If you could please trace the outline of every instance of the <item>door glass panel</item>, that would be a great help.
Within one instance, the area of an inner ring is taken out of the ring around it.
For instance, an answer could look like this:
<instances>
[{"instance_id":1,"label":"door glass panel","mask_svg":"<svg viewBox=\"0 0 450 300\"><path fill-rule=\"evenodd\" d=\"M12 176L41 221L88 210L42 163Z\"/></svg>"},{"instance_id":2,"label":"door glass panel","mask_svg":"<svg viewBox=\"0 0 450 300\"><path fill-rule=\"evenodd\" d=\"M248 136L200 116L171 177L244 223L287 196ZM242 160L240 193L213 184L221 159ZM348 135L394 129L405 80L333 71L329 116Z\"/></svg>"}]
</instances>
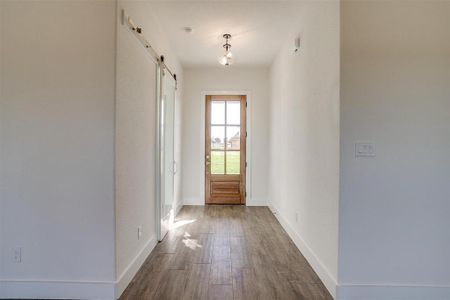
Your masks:
<instances>
[{"instance_id":1,"label":"door glass panel","mask_svg":"<svg viewBox=\"0 0 450 300\"><path fill-rule=\"evenodd\" d=\"M226 173L229 174L240 174L240 151L227 151L226 156Z\"/></svg>"},{"instance_id":2,"label":"door glass panel","mask_svg":"<svg viewBox=\"0 0 450 300\"><path fill-rule=\"evenodd\" d=\"M211 124L225 124L225 101L212 101L211 104Z\"/></svg>"},{"instance_id":3,"label":"door glass panel","mask_svg":"<svg viewBox=\"0 0 450 300\"><path fill-rule=\"evenodd\" d=\"M210 162L211 168L211 174L222 175L220 174L225 174L225 161L224 152L222 151L212 151L211 154L211 164Z\"/></svg>"},{"instance_id":4,"label":"door glass panel","mask_svg":"<svg viewBox=\"0 0 450 300\"><path fill-rule=\"evenodd\" d=\"M240 127L236 126L227 126L226 130L227 138L227 150L240 150Z\"/></svg>"},{"instance_id":5,"label":"door glass panel","mask_svg":"<svg viewBox=\"0 0 450 300\"><path fill-rule=\"evenodd\" d=\"M211 126L211 149L214 150L224 150L225 140L225 126Z\"/></svg>"},{"instance_id":6,"label":"door glass panel","mask_svg":"<svg viewBox=\"0 0 450 300\"><path fill-rule=\"evenodd\" d=\"M240 109L241 109L239 101L228 101L227 104L227 124L230 125L240 125Z\"/></svg>"}]
</instances>

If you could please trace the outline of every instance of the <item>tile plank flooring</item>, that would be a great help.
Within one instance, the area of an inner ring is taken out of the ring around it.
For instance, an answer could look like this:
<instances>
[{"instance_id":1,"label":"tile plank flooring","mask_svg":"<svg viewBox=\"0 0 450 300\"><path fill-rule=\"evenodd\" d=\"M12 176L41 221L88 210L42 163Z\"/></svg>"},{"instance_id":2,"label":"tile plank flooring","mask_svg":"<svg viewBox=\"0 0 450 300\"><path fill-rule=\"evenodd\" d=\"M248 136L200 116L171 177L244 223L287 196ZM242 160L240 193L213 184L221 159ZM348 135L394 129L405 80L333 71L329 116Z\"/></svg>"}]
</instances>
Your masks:
<instances>
[{"instance_id":1,"label":"tile plank flooring","mask_svg":"<svg viewBox=\"0 0 450 300\"><path fill-rule=\"evenodd\" d=\"M258 299L292 299L333 300L318 277L267 207L223 206L184 206L175 220L175 228L170 231L161 243L157 245L121 297L120 300L151 299L237 299L241 300Z\"/></svg>"}]
</instances>

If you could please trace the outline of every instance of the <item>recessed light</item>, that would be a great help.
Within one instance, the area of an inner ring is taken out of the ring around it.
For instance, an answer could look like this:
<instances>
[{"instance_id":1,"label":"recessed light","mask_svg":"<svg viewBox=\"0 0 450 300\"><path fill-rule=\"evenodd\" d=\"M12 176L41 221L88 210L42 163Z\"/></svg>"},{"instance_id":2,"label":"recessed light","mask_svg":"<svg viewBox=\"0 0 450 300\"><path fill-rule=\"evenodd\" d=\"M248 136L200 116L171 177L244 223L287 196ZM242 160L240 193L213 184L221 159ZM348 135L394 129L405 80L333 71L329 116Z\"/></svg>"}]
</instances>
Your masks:
<instances>
[{"instance_id":1,"label":"recessed light","mask_svg":"<svg viewBox=\"0 0 450 300\"><path fill-rule=\"evenodd\" d=\"M183 27L183 30L187 33L192 33L193 32L193 28L191 27Z\"/></svg>"}]
</instances>

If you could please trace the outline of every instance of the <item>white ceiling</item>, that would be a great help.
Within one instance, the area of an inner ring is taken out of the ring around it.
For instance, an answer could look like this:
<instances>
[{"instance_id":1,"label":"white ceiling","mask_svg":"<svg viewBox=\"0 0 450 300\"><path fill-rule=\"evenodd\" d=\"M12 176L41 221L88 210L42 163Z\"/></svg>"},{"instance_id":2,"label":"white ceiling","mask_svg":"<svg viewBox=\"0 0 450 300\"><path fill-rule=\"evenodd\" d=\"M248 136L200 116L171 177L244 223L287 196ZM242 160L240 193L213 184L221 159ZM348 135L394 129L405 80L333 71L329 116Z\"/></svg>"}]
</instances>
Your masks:
<instances>
[{"instance_id":1,"label":"white ceiling","mask_svg":"<svg viewBox=\"0 0 450 300\"><path fill-rule=\"evenodd\" d=\"M218 57L224 53L223 46L225 40L221 37L225 33L229 33L233 36L230 42L232 46L234 65L269 65L283 44L298 33L301 7L301 1L168 1L154 1L152 5L155 17L167 35L171 46L183 65L187 67L198 66L218 66ZM193 27L193 32L189 34L184 31L183 27Z\"/></svg>"}]
</instances>

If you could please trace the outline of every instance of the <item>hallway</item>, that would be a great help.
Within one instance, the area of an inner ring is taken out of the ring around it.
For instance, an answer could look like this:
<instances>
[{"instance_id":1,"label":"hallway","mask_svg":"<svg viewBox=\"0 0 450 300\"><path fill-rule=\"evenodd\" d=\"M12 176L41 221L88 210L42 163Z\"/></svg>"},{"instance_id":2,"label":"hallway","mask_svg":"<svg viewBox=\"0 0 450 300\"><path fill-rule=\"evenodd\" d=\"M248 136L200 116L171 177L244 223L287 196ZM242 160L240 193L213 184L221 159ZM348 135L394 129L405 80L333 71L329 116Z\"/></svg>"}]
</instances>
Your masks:
<instances>
[{"instance_id":1,"label":"hallway","mask_svg":"<svg viewBox=\"0 0 450 300\"><path fill-rule=\"evenodd\" d=\"M174 227L150 255L120 299L281 299L306 299L325 300L332 299L318 277L267 207L223 206L184 206L175 220Z\"/></svg>"}]
</instances>

